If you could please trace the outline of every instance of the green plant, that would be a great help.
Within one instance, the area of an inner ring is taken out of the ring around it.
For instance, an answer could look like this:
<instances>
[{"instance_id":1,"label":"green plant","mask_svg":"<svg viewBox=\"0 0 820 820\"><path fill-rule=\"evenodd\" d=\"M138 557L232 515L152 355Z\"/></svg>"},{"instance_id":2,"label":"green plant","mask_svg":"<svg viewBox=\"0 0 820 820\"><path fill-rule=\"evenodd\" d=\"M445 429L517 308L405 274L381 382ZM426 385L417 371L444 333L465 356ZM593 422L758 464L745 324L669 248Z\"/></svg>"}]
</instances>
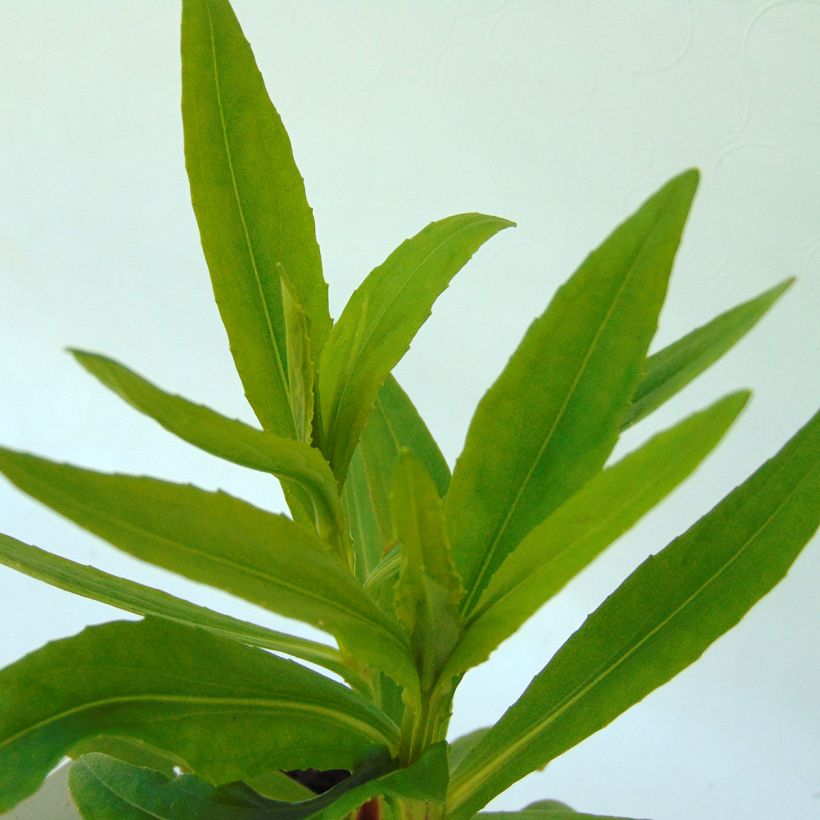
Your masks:
<instances>
[{"instance_id":1,"label":"green plant","mask_svg":"<svg viewBox=\"0 0 820 820\"><path fill-rule=\"evenodd\" d=\"M512 223L489 215L463 214L433 223L401 246L366 278L335 324L331 322L312 217L284 129L267 96L248 46L225 0L185 0L183 7L183 118L192 196L214 289L239 374L261 431L165 392L106 357L74 350L77 360L104 384L171 432L213 454L281 479L293 518L267 513L226 495L144 478L106 475L0 449L0 469L21 489L130 554L323 629L335 638L339 649L260 628L0 536L0 561L50 583L144 616L144 621L110 623L47 646L0 672L0 810L30 794L64 753L74 757L70 788L86 817L251 818L368 813L469 817L513 782L577 744L692 662L781 578L817 525L819 423L816 415L782 450L682 536L637 569L565 644L497 725L448 744L444 742L455 685L588 563L696 469L739 414L749 395L735 392L659 434L616 463L605 465L621 430L641 420L718 358L758 320L789 285L786 281L647 358L677 246L698 180L691 170L668 183L593 252L535 322L477 409L453 476L409 399L390 374L441 291L484 241ZM281 771L310 768L353 771L331 790L315 797ZM584 817L547 801L527 810L521 818ZM258 647L317 664L346 679L346 686Z\"/></svg>"}]
</instances>

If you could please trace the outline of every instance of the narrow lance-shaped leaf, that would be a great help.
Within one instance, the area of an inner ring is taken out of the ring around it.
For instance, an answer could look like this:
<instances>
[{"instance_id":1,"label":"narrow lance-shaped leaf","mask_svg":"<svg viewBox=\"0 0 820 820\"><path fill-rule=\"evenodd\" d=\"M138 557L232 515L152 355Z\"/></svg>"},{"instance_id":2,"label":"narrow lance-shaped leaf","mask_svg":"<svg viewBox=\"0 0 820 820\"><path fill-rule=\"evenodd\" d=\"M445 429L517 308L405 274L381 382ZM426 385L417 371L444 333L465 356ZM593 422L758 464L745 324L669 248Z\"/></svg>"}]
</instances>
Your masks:
<instances>
[{"instance_id":1,"label":"narrow lance-shaped leaf","mask_svg":"<svg viewBox=\"0 0 820 820\"><path fill-rule=\"evenodd\" d=\"M316 356L321 350L331 326L312 211L306 200L303 181L294 161L289 138L269 98L252 53L227 0L184 0L182 22L182 106L186 161L192 200L216 299L228 335L234 360L251 406L265 429L292 438L296 432L289 398L286 339L277 263L288 273L297 298L310 319L311 346Z\"/></svg>"},{"instance_id":2,"label":"narrow lance-shaped leaf","mask_svg":"<svg viewBox=\"0 0 820 820\"><path fill-rule=\"evenodd\" d=\"M818 413L773 457L686 532L656 556L651 556L596 610L562 648L503 717L471 751L454 774L448 799L453 818L466 818L518 779L542 766L602 727L698 658L713 641L736 624L751 607L784 577L793 561L816 530L820 516L820 417Z\"/></svg>"},{"instance_id":3,"label":"narrow lance-shaped leaf","mask_svg":"<svg viewBox=\"0 0 820 820\"><path fill-rule=\"evenodd\" d=\"M398 625L373 605L338 557L324 550L315 535L283 516L270 514L226 494L140 477L103 474L0 448L0 469L16 486L73 521L134 556L195 580L224 590L283 615L304 621L331 633L356 656L412 687L417 678L405 639Z\"/></svg>"},{"instance_id":4,"label":"narrow lance-shaped leaf","mask_svg":"<svg viewBox=\"0 0 820 820\"><path fill-rule=\"evenodd\" d=\"M329 542L343 552L341 526L343 515L334 477L320 452L306 443L256 429L237 420L224 417L209 408L162 390L126 367L103 355L77 350L71 350L77 361L103 384L135 408L158 422L162 427L198 448L239 465L275 475L292 491L298 486L304 494L295 501L305 507L305 513L320 532L324 533Z\"/></svg>"},{"instance_id":5,"label":"narrow lance-shaped leaf","mask_svg":"<svg viewBox=\"0 0 820 820\"><path fill-rule=\"evenodd\" d=\"M501 561L531 529L576 492L602 467L617 439L620 425L637 382L666 292L667 281L698 180L697 171L688 171L666 184L594 251L565 285L559 289L545 313L534 322L498 379L479 403L468 432L463 453L457 461L446 502L455 559L467 592L462 609L469 613Z\"/></svg>"},{"instance_id":6,"label":"narrow lance-shaped leaf","mask_svg":"<svg viewBox=\"0 0 820 820\"><path fill-rule=\"evenodd\" d=\"M397 248L382 265L373 270L352 296L331 332L320 359L319 384L321 430L320 443L339 481L343 482L349 462L379 390L390 372L407 350L414 335L427 318L437 297L482 244L499 231L514 224L506 220L480 214L461 214L432 223Z\"/></svg>"},{"instance_id":7,"label":"narrow lance-shaped leaf","mask_svg":"<svg viewBox=\"0 0 820 820\"><path fill-rule=\"evenodd\" d=\"M392 523L389 494L395 463L402 448L408 449L419 461L434 482L439 496L443 498L448 488L450 476L449 469L439 448L409 397L391 374L387 379L378 394L372 411L363 430L345 482L344 495L355 543L357 576L363 583L382 559L386 548L393 543Z\"/></svg>"},{"instance_id":8,"label":"narrow lance-shaped leaf","mask_svg":"<svg viewBox=\"0 0 820 820\"><path fill-rule=\"evenodd\" d=\"M164 620L149 619L141 622L117 622L87 629L75 637L51 643L0 672L0 810L8 809L37 788L50 769L81 740L100 735L123 736L172 754L180 765L215 784L240 780L268 768L353 768L379 749L388 749L396 742L396 727L360 695L299 665L264 652Z\"/></svg>"},{"instance_id":9,"label":"narrow lance-shaped leaf","mask_svg":"<svg viewBox=\"0 0 820 820\"><path fill-rule=\"evenodd\" d=\"M310 321L303 307L299 303L292 285L289 281L282 266L278 265L281 288L287 352L289 391L291 407L296 429L296 438L309 444L312 439L312 430L314 411L314 383L315 379L314 366L310 344Z\"/></svg>"},{"instance_id":10,"label":"narrow lance-shaped leaf","mask_svg":"<svg viewBox=\"0 0 820 820\"><path fill-rule=\"evenodd\" d=\"M148 818L171 820L190 817L199 820L296 820L309 817L319 820L341 820L369 800L379 796L421 803L427 802L444 803L447 785L446 752L442 743L432 747L410 767L390 771L389 762L377 757L331 790L308 800L288 802L265 799L239 784L216 788L191 775L171 777L120 762L104 755L87 755L72 767L70 774L70 788L75 801L93 820L126 820Z\"/></svg>"},{"instance_id":11,"label":"narrow lance-shaped leaf","mask_svg":"<svg viewBox=\"0 0 820 820\"><path fill-rule=\"evenodd\" d=\"M395 466L391 492L394 534L401 554L401 567L396 588L396 614L409 637L415 654L423 691L428 691L461 634L460 600L464 590L452 562L442 504L435 485L423 467L408 450L403 450Z\"/></svg>"},{"instance_id":12,"label":"narrow lance-shaped leaf","mask_svg":"<svg viewBox=\"0 0 820 820\"><path fill-rule=\"evenodd\" d=\"M731 395L654 437L635 451L594 477L575 495L527 535L496 572L469 618L464 636L447 664L445 676L461 673L483 661L505 639L511 635L552 596L692 473L719 442L748 400L748 391Z\"/></svg>"},{"instance_id":13,"label":"narrow lance-shaped leaf","mask_svg":"<svg viewBox=\"0 0 820 820\"><path fill-rule=\"evenodd\" d=\"M762 318L779 298L793 283L795 279L788 279L752 299L725 312L648 358L645 373L634 393L622 427L627 428L644 418L687 385L728 351Z\"/></svg>"},{"instance_id":14,"label":"narrow lance-shaped leaf","mask_svg":"<svg viewBox=\"0 0 820 820\"><path fill-rule=\"evenodd\" d=\"M106 573L93 567L83 565L24 543L0 533L0 563L59 588L136 614L160 617L186 625L200 627L218 635L248 644L284 653L322 666L345 678L357 688L365 688L365 683L344 664L337 649L306 639L269 629L216 612L144 585Z\"/></svg>"}]
</instances>

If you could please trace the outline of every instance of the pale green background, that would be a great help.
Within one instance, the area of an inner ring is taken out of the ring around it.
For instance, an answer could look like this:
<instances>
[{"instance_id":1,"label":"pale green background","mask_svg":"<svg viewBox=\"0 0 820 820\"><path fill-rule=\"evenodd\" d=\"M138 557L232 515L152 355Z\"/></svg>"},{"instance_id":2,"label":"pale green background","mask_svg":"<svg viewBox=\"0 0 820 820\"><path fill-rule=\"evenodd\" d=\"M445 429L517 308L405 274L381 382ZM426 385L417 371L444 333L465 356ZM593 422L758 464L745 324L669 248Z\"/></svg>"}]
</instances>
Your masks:
<instances>
[{"instance_id":1,"label":"pale green background","mask_svg":"<svg viewBox=\"0 0 820 820\"><path fill-rule=\"evenodd\" d=\"M717 312L792 274L801 279L748 341L628 438L627 447L732 388L753 386L755 399L722 447L693 480L597 563L462 685L452 729L458 733L495 720L569 633L640 560L679 533L781 445L818 406L820 250L820 4L813 2L510 1L456 2L235 2L292 138L316 217L335 316L355 284L399 242L435 217L477 209L518 220L519 227L492 240L444 295L398 372L452 462L459 451L472 409L529 323L589 249L669 176L694 163L705 172L657 341L666 343ZM218 462L176 441L92 382L60 349L69 344L109 353L168 388L250 421L214 306L187 197L179 113L178 4L169 0L0 0L0 386L0 442L82 464L224 488L266 506L281 507L281 496L264 477ZM820 553L815 543L800 559L784 583L694 667L575 750L517 785L493 805L515 808L544 795L589 811L666 820L806 820L820 816L820 676L818 644ZM275 626L280 619L135 562L1 485L0 528L24 540ZM46 642L118 614L0 569L0 661L8 663Z\"/></svg>"}]
</instances>

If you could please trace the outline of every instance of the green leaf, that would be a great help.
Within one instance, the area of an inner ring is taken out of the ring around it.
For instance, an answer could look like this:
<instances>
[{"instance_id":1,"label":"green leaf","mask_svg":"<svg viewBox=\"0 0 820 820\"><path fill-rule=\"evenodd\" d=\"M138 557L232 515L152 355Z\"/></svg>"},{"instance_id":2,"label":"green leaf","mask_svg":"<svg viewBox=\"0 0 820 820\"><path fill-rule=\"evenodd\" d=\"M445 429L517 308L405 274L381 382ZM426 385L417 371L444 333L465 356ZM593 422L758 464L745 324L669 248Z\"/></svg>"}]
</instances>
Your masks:
<instances>
[{"instance_id":1,"label":"green leaf","mask_svg":"<svg viewBox=\"0 0 820 820\"><path fill-rule=\"evenodd\" d=\"M281 479L286 488L297 484L307 495L306 505L316 528L341 552L345 551L342 543L343 516L335 480L329 466L319 451L306 443L256 429L237 420L227 418L208 408L162 390L121 364L102 355L78 350L71 350L77 361L103 384L139 411L152 418L168 431L197 447L216 456L248 468L272 474Z\"/></svg>"},{"instance_id":2,"label":"green leaf","mask_svg":"<svg viewBox=\"0 0 820 820\"><path fill-rule=\"evenodd\" d=\"M667 281L698 180L697 171L689 171L670 181L591 253L570 280L558 290L547 310L533 323L499 378L480 401L468 431L465 447L456 464L446 503L455 560L467 591L462 610L468 614L500 563L531 529L576 492L602 467L617 439L620 425L638 380L666 291Z\"/></svg>"},{"instance_id":3,"label":"green leaf","mask_svg":"<svg viewBox=\"0 0 820 820\"><path fill-rule=\"evenodd\" d=\"M423 691L429 690L460 636L462 624L458 606L464 589L452 562L442 503L432 479L418 460L407 450L402 450L394 470L391 493L394 536L400 548L401 567L396 589L396 614L411 642L420 676Z\"/></svg>"},{"instance_id":4,"label":"green leaf","mask_svg":"<svg viewBox=\"0 0 820 820\"><path fill-rule=\"evenodd\" d=\"M409 397L391 374L386 380L378 394L372 411L363 430L346 478L344 496L355 544L357 576L364 582L382 559L386 550L393 542L389 492L396 460L401 449L406 448L418 459L434 482L440 497L446 494L450 478L449 469L439 448Z\"/></svg>"},{"instance_id":5,"label":"green leaf","mask_svg":"<svg viewBox=\"0 0 820 820\"><path fill-rule=\"evenodd\" d=\"M320 359L319 384L322 447L340 483L344 480L349 462L379 390L390 372L407 350L414 335L429 315L434 301L482 244L499 231L514 224L500 218L478 214L461 214L432 223L393 252L382 265L373 270L352 296L331 332Z\"/></svg>"},{"instance_id":6,"label":"green leaf","mask_svg":"<svg viewBox=\"0 0 820 820\"><path fill-rule=\"evenodd\" d=\"M457 768L470 750L474 747L489 730L492 727L480 727L457 738L449 744L449 765L451 773Z\"/></svg>"},{"instance_id":7,"label":"green leaf","mask_svg":"<svg viewBox=\"0 0 820 820\"><path fill-rule=\"evenodd\" d=\"M186 162L193 204L217 302L229 339L233 356L249 401L264 428L291 438L296 433L289 397L286 340L278 265L286 269L299 304L303 306L310 321L311 346L315 357L321 351L331 326L312 211L306 199L303 181L294 161L288 134L271 102L249 46L227 0L184 0L182 20L182 107Z\"/></svg>"},{"instance_id":8,"label":"green leaf","mask_svg":"<svg viewBox=\"0 0 820 820\"><path fill-rule=\"evenodd\" d=\"M377 760L324 794L298 803L268 800L253 794L238 784L217 789L190 775L169 778L146 769L140 769L102 755L87 755L72 767L69 781L73 797L91 820L116 820L147 817L168 820L291 820L310 817L320 820L341 820L369 800L379 796L406 801L443 803L446 796L447 778L446 759L443 743L430 748L412 767L380 773L385 767L382 761Z\"/></svg>"},{"instance_id":9,"label":"green leaf","mask_svg":"<svg viewBox=\"0 0 820 820\"><path fill-rule=\"evenodd\" d=\"M19 488L86 529L140 559L226 591L281 614L304 621L333 634L363 663L369 662L411 687L418 681L405 638L398 625L375 607L336 555L323 550L316 536L284 516L270 514L221 492L207 492L191 486L174 484L150 478L103 474L0 448L0 470Z\"/></svg>"},{"instance_id":10,"label":"green leaf","mask_svg":"<svg viewBox=\"0 0 820 820\"><path fill-rule=\"evenodd\" d=\"M312 430L314 411L314 366L310 344L310 321L303 307L299 303L292 285L287 278L283 267L279 264L278 269L281 287L286 340L290 404L295 423L297 439L309 443L312 439Z\"/></svg>"},{"instance_id":11,"label":"green leaf","mask_svg":"<svg viewBox=\"0 0 820 820\"><path fill-rule=\"evenodd\" d=\"M713 641L740 621L744 614L782 578L817 527L820 516L820 417L818 413L773 457L686 532L656 556L650 557L588 618L487 735L473 749L453 775L449 799L453 818L466 818L519 778L547 763L605 725L698 658Z\"/></svg>"},{"instance_id":12,"label":"green leaf","mask_svg":"<svg viewBox=\"0 0 820 820\"><path fill-rule=\"evenodd\" d=\"M81 740L99 735L131 738L173 755L181 766L216 784L238 780L270 768L353 768L376 751L396 744L397 728L360 695L291 661L169 621L150 619L140 622L117 622L87 629L77 636L54 642L0 671L0 810L8 809L36 789L51 768Z\"/></svg>"},{"instance_id":13,"label":"green leaf","mask_svg":"<svg viewBox=\"0 0 820 820\"><path fill-rule=\"evenodd\" d=\"M740 391L725 398L657 435L638 449L591 479L583 488L544 521L533 529L507 558L492 578L467 623L464 636L447 664L446 676L461 673L483 661L499 645L579 572L692 473L719 442L747 402L750 393Z\"/></svg>"},{"instance_id":14,"label":"green leaf","mask_svg":"<svg viewBox=\"0 0 820 820\"><path fill-rule=\"evenodd\" d=\"M358 689L366 685L342 660L337 649L313 641L272 630L213 611L144 585L103 572L93 567L82 565L24 543L0 533L0 563L64 590L140 615L150 615L167 619L186 625L201 627L215 634L237 641L284 653L322 666L344 677Z\"/></svg>"},{"instance_id":15,"label":"green leaf","mask_svg":"<svg viewBox=\"0 0 820 820\"><path fill-rule=\"evenodd\" d=\"M682 389L727 352L762 318L779 298L795 282L792 277L758 296L723 313L647 359L646 372L636 389L622 426L626 428L638 422Z\"/></svg>"}]
</instances>

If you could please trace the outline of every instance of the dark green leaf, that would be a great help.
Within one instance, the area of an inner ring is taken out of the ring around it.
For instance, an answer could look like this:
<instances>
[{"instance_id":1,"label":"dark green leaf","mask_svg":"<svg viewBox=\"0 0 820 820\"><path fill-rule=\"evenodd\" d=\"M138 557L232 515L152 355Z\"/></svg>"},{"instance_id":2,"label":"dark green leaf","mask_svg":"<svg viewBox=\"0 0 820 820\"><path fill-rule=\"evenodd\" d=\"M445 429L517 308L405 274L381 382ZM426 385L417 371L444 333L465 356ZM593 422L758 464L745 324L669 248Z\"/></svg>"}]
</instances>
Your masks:
<instances>
[{"instance_id":1,"label":"dark green leaf","mask_svg":"<svg viewBox=\"0 0 820 820\"><path fill-rule=\"evenodd\" d=\"M70 787L75 800L84 810L87 805L91 811L84 815L92 820L115 820L148 817L163 820L291 820L310 817L320 820L341 820L369 800L380 796L419 803L430 802L443 803L446 796L447 779L446 756L443 743L432 747L412 766L383 773L386 763L378 759L324 794L298 803L267 800L240 785L215 788L190 775L168 778L155 772L130 766L102 755L88 755L73 766L70 775ZM146 813L130 815L136 811Z\"/></svg>"},{"instance_id":2,"label":"dark green leaf","mask_svg":"<svg viewBox=\"0 0 820 820\"><path fill-rule=\"evenodd\" d=\"M478 818L486 818L486 820L629 820L629 818L575 812L557 801L543 801L543 805L512 812L483 812L477 815Z\"/></svg>"},{"instance_id":3,"label":"dark green leaf","mask_svg":"<svg viewBox=\"0 0 820 820\"><path fill-rule=\"evenodd\" d=\"M462 610L469 612L504 558L534 526L574 494L602 467L617 439L620 425L640 375L666 291L667 281L698 180L698 173L690 170L668 183L588 257L570 280L559 289L546 312L534 322L503 372L479 404L468 432L464 450L457 462L446 501L455 560L467 590Z\"/></svg>"},{"instance_id":4,"label":"dark green leaf","mask_svg":"<svg viewBox=\"0 0 820 820\"><path fill-rule=\"evenodd\" d=\"M233 640L281 652L322 666L344 677L359 689L366 685L342 660L337 649L316 642L272 630L213 611L152 588L74 562L19 541L6 535L0 534L0 563L57 587L139 615L151 615L168 619L182 624L199 627Z\"/></svg>"},{"instance_id":5,"label":"dark green leaf","mask_svg":"<svg viewBox=\"0 0 820 820\"><path fill-rule=\"evenodd\" d=\"M588 618L487 735L472 750L454 774L449 799L453 818L466 818L516 780L547 763L605 725L697 659L713 641L736 624L751 607L783 578L796 557L815 531L820 517L820 417L819 413L774 456L685 533L656 556L651 556Z\"/></svg>"},{"instance_id":6,"label":"dark green leaf","mask_svg":"<svg viewBox=\"0 0 820 820\"><path fill-rule=\"evenodd\" d=\"M0 470L18 487L76 523L136 557L239 596L278 613L308 622L332 634L363 662L368 662L412 686L418 678L401 629L369 600L342 562L324 549L316 536L284 516L270 514L221 492L207 492L188 485L178 485L149 478L103 474L0 448Z\"/></svg>"},{"instance_id":7,"label":"dark green leaf","mask_svg":"<svg viewBox=\"0 0 820 820\"><path fill-rule=\"evenodd\" d=\"M353 768L379 749L396 744L396 726L358 694L299 665L259 650L164 620L149 619L141 622L115 623L89 628L76 637L54 642L0 672L0 810L7 809L36 789L50 769L81 740L99 735L132 738L175 757L180 765L214 783L232 782L271 768Z\"/></svg>"},{"instance_id":8,"label":"dark green leaf","mask_svg":"<svg viewBox=\"0 0 820 820\"><path fill-rule=\"evenodd\" d=\"M482 244L499 231L514 224L500 218L478 214L461 214L432 223L397 248L381 266L372 271L352 296L331 333L320 360L319 383L321 422L320 441L339 481L343 481L352 455L380 388L388 375L407 350L416 332L430 314L433 302Z\"/></svg>"},{"instance_id":9,"label":"dark green leaf","mask_svg":"<svg viewBox=\"0 0 820 820\"><path fill-rule=\"evenodd\" d=\"M748 400L748 391L729 396L658 435L619 462L598 474L568 501L528 534L496 572L471 615L463 638L447 665L447 674L454 675L465 671L486 659L491 651L512 634L548 600L607 547L692 473L719 442Z\"/></svg>"},{"instance_id":10,"label":"dark green leaf","mask_svg":"<svg viewBox=\"0 0 820 820\"><path fill-rule=\"evenodd\" d=\"M386 380L378 394L372 411L363 430L347 475L344 495L353 534L356 553L357 575L363 583L384 556L385 549L392 546L392 523L389 499L389 491L395 463L400 449L407 448L419 460L435 483L439 496L443 497L448 489L450 474L449 469L435 441L410 399L391 374Z\"/></svg>"},{"instance_id":11,"label":"dark green leaf","mask_svg":"<svg viewBox=\"0 0 820 820\"><path fill-rule=\"evenodd\" d=\"M343 519L335 480L326 461L319 451L306 443L256 429L237 420L227 418L206 407L160 389L126 367L102 355L76 350L71 350L79 363L102 383L138 410L152 418L167 430L206 452L246 467L275 475L290 485L299 485L307 495L308 512L317 529L343 553L341 526Z\"/></svg>"},{"instance_id":12,"label":"dark green leaf","mask_svg":"<svg viewBox=\"0 0 820 820\"><path fill-rule=\"evenodd\" d=\"M306 200L303 181L295 164L289 138L269 98L252 53L227 0L184 0L182 23L182 105L186 161L192 200L217 303L230 340L232 353L250 403L264 428L291 438L296 432L289 399L286 338L277 265L281 264L287 272L297 297L310 319L311 347L318 356L330 329L326 286L323 277L312 212Z\"/></svg>"},{"instance_id":13,"label":"dark green leaf","mask_svg":"<svg viewBox=\"0 0 820 820\"><path fill-rule=\"evenodd\" d=\"M727 311L650 357L647 362L646 371L636 389L622 426L626 429L648 415L672 396L681 390L734 346L766 313L779 298L793 283L794 279L788 279L762 294Z\"/></svg>"}]
</instances>

